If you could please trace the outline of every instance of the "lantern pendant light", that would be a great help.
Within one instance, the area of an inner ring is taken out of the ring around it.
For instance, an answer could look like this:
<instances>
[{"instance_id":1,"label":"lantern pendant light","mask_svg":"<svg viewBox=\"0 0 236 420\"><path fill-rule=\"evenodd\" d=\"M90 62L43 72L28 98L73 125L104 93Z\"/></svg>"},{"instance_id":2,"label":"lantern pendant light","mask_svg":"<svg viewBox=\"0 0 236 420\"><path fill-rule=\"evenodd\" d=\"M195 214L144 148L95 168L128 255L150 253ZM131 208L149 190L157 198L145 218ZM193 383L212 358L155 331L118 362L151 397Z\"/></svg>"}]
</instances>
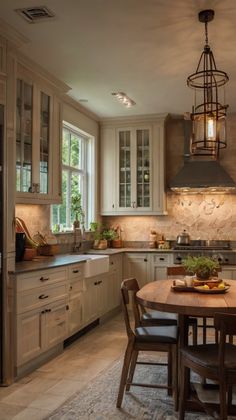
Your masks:
<instances>
[{"instance_id":1,"label":"lantern pendant light","mask_svg":"<svg viewBox=\"0 0 236 420\"><path fill-rule=\"evenodd\" d=\"M205 45L197 66L196 72L190 75L187 79L187 85L195 90L194 103L191 116L192 122L191 155L195 156L211 156L218 159L219 154L219 150L226 147L226 112L228 105L224 105L225 100L224 89L224 85L228 82L229 78L226 72L217 69L214 57L208 42L208 22L212 21L214 17L214 10L204 10L199 13L199 21L205 24Z\"/></svg>"}]
</instances>

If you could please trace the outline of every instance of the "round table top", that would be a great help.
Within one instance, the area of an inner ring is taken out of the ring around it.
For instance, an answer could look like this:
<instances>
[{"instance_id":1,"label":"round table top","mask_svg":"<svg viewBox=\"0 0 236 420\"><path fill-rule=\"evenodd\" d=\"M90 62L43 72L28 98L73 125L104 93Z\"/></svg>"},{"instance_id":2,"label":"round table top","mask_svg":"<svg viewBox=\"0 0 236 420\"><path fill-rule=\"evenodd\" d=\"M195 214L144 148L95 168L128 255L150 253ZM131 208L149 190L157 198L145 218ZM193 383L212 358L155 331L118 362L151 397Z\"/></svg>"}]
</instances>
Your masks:
<instances>
[{"instance_id":1,"label":"round table top","mask_svg":"<svg viewBox=\"0 0 236 420\"><path fill-rule=\"evenodd\" d=\"M221 312L236 313L236 280L224 280L231 286L226 293L218 294L213 294L193 292L185 292L175 291L170 288L173 284L173 279L167 279L165 280L160 280L153 282L147 284L137 292L137 299L140 304L146 307L156 310L181 314L191 316L206 316L213 317L216 312Z\"/></svg>"}]
</instances>

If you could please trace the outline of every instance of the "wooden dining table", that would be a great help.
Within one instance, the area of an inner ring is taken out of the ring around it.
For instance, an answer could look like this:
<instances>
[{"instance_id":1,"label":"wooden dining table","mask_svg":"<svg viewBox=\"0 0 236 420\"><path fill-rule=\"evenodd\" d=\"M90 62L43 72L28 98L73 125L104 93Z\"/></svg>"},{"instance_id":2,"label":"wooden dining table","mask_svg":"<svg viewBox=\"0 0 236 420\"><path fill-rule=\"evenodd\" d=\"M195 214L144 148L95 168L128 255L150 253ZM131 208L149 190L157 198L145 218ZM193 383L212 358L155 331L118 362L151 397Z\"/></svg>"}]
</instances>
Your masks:
<instances>
[{"instance_id":1,"label":"wooden dining table","mask_svg":"<svg viewBox=\"0 0 236 420\"><path fill-rule=\"evenodd\" d=\"M178 313L179 325L179 347L181 348L188 345L188 319L190 316L197 317L214 317L215 313L220 312L236 314L236 280L224 280L229 286L228 290L224 293L214 294L216 293L198 292L182 292L173 290L173 279L164 279L148 283L138 291L136 296L138 303L150 309L174 313ZM199 408L191 401L189 401L189 409L194 411ZM236 414L236 408L233 406L233 413Z\"/></svg>"},{"instance_id":2,"label":"wooden dining table","mask_svg":"<svg viewBox=\"0 0 236 420\"><path fill-rule=\"evenodd\" d=\"M161 311L175 313L179 315L180 348L188 344L188 317L213 317L216 312L236 313L236 280L223 280L230 286L227 292L218 294L203 292L183 292L177 291L172 288L173 284L173 279L165 279L148 283L138 291L136 296L138 303L148 308Z\"/></svg>"}]
</instances>

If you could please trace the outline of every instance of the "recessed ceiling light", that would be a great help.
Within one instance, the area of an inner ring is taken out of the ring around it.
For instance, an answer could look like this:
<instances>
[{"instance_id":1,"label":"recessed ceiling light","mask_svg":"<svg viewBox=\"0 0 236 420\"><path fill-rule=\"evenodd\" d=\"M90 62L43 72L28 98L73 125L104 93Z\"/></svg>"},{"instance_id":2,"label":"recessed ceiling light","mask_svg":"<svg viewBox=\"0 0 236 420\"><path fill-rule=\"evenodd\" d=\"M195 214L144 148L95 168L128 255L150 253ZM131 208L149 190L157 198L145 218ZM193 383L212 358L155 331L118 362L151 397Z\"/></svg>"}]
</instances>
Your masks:
<instances>
[{"instance_id":1,"label":"recessed ceiling light","mask_svg":"<svg viewBox=\"0 0 236 420\"><path fill-rule=\"evenodd\" d=\"M116 97L118 101L122 103L125 107L130 108L135 105L136 105L135 101L134 101L123 92L113 92L112 95Z\"/></svg>"}]
</instances>

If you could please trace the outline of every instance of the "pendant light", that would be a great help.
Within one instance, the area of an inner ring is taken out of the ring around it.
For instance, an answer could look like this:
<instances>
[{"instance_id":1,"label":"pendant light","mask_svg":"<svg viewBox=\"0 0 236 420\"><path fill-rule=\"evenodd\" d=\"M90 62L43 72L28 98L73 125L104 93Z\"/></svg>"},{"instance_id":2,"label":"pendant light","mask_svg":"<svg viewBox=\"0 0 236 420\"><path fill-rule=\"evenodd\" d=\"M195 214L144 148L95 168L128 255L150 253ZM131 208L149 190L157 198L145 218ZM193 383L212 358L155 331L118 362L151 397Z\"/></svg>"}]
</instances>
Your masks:
<instances>
[{"instance_id":1,"label":"pendant light","mask_svg":"<svg viewBox=\"0 0 236 420\"><path fill-rule=\"evenodd\" d=\"M204 10L199 13L199 21L205 24L205 45L197 66L196 72L190 75L187 79L187 85L194 89L194 103L191 116L192 122L191 155L196 156L211 156L218 159L219 154L219 150L226 147L226 112L228 105L224 105L225 99L224 85L228 82L229 78L226 72L217 69L214 56L208 43L208 23L214 19L214 10Z\"/></svg>"}]
</instances>

